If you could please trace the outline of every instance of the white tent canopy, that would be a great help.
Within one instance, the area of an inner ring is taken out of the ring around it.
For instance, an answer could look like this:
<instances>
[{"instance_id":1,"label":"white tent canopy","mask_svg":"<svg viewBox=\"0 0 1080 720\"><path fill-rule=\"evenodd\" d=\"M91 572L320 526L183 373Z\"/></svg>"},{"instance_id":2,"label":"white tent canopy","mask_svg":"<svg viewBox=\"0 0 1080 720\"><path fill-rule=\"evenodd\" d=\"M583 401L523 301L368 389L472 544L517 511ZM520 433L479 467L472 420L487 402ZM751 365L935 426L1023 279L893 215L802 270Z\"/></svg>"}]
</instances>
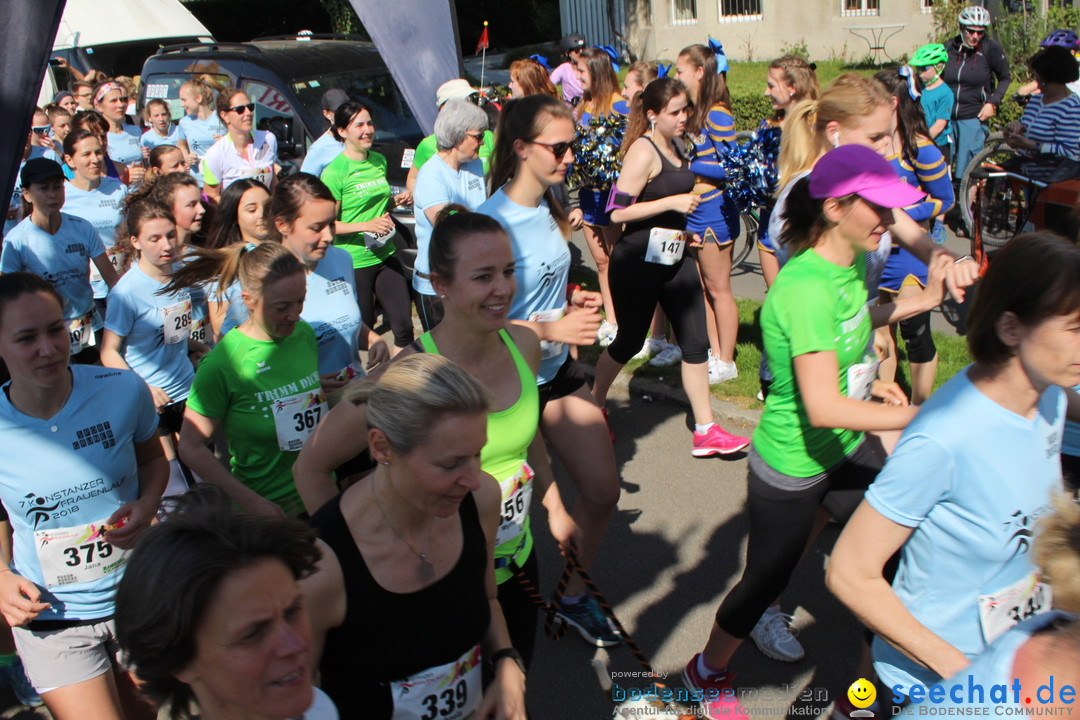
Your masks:
<instances>
[{"instance_id":1,"label":"white tent canopy","mask_svg":"<svg viewBox=\"0 0 1080 720\"><path fill-rule=\"evenodd\" d=\"M54 49L62 49L155 39L190 37L212 38L211 33L177 0L68 0L53 45Z\"/></svg>"}]
</instances>

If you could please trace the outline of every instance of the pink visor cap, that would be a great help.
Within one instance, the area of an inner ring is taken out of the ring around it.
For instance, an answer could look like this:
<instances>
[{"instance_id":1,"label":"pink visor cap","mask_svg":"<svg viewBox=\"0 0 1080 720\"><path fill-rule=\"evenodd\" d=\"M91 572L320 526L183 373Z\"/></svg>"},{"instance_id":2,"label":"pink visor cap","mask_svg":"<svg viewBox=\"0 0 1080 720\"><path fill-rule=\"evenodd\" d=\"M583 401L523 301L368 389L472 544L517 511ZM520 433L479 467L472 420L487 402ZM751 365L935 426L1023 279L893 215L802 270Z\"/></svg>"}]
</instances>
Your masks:
<instances>
[{"instance_id":1,"label":"pink visor cap","mask_svg":"<svg viewBox=\"0 0 1080 720\"><path fill-rule=\"evenodd\" d=\"M890 164L870 148L860 145L844 145L829 151L814 166L809 178L809 194L813 199L838 198L853 194L882 207L891 208L901 208L916 204L925 197L925 193L902 181Z\"/></svg>"}]
</instances>

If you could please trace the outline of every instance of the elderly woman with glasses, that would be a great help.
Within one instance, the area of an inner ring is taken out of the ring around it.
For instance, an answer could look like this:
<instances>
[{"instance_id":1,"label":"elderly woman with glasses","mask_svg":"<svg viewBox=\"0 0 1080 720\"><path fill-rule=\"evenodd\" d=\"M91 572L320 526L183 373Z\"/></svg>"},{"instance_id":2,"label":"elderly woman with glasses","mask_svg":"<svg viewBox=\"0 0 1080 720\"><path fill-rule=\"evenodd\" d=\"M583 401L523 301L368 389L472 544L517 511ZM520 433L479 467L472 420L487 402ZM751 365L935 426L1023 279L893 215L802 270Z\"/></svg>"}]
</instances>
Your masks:
<instances>
[{"instance_id":1,"label":"elderly woman with glasses","mask_svg":"<svg viewBox=\"0 0 1080 720\"><path fill-rule=\"evenodd\" d=\"M1003 99L1011 80L1009 65L1001 44L987 35L991 20L989 12L981 6L968 6L959 13L960 34L944 44L949 58L940 76L953 91L956 97L952 118L956 143L955 176L959 177L984 144L988 133L988 120L995 114Z\"/></svg>"},{"instance_id":2,"label":"elderly woman with glasses","mask_svg":"<svg viewBox=\"0 0 1080 720\"><path fill-rule=\"evenodd\" d=\"M267 131L253 130L255 104L244 91L237 88L226 88L219 93L217 99L217 112L227 132L206 153L203 163L204 190L208 198L216 203L222 190L240 178L251 178L257 180L272 191L277 168L277 140L273 133Z\"/></svg>"},{"instance_id":3,"label":"elderly woman with glasses","mask_svg":"<svg viewBox=\"0 0 1080 720\"><path fill-rule=\"evenodd\" d=\"M425 332L442 320L442 308L435 298L436 294L429 278L428 248L435 219L444 206L453 203L462 205L471 210L476 210L487 198L483 167L478 155L488 123L487 113L466 100L452 100L443 105L434 127L438 150L435 156L420 169L415 187L414 200L416 224L417 254L412 284L418 294L417 311Z\"/></svg>"}]
</instances>

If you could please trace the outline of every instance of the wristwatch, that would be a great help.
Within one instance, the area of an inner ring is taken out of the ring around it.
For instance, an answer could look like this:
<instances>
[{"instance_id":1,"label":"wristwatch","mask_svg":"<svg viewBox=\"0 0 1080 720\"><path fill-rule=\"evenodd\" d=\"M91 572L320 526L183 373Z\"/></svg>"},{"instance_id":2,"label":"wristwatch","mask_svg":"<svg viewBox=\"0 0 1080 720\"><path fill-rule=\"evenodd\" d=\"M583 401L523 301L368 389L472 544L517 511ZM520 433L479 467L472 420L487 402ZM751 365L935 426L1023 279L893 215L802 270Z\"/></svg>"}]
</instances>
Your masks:
<instances>
[{"instance_id":1,"label":"wristwatch","mask_svg":"<svg viewBox=\"0 0 1080 720\"><path fill-rule=\"evenodd\" d=\"M508 647L493 653L491 660L493 669L497 669L497 664L500 660L509 658L515 662L521 671L523 675L527 675L522 656L518 651L512 647Z\"/></svg>"}]
</instances>

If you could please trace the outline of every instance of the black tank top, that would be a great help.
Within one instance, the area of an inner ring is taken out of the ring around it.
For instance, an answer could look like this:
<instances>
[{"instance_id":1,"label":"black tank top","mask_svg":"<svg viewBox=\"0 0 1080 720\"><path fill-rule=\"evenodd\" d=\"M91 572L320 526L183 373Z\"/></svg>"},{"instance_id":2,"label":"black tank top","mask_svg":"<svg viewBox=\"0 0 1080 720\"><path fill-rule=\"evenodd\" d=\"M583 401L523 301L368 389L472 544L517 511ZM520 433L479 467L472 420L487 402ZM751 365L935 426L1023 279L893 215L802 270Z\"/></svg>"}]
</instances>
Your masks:
<instances>
[{"instance_id":1,"label":"black tank top","mask_svg":"<svg viewBox=\"0 0 1080 720\"><path fill-rule=\"evenodd\" d=\"M320 666L322 688L336 704L342 718L390 719L394 708L389 683L453 661L481 641L491 622L485 582L488 560L486 541L472 493L462 501L459 511L463 537L462 553L450 573L431 585L411 594L399 594L385 590L372 577L351 535L340 509L341 494L329 502L310 519L322 539L332 548L342 568L346 594L346 616L342 625L328 632Z\"/></svg>"},{"instance_id":2,"label":"black tank top","mask_svg":"<svg viewBox=\"0 0 1080 720\"><path fill-rule=\"evenodd\" d=\"M691 192L695 183L695 175L689 170L689 162L684 161L681 167L672 164L664 155L650 138L646 138L653 146L661 159L661 172L647 182L638 199L640 203ZM653 228L664 228L684 230L686 226L686 214L674 211L665 211L663 213L626 224L624 231L624 238L631 239L643 238L647 244L649 231Z\"/></svg>"}]
</instances>

